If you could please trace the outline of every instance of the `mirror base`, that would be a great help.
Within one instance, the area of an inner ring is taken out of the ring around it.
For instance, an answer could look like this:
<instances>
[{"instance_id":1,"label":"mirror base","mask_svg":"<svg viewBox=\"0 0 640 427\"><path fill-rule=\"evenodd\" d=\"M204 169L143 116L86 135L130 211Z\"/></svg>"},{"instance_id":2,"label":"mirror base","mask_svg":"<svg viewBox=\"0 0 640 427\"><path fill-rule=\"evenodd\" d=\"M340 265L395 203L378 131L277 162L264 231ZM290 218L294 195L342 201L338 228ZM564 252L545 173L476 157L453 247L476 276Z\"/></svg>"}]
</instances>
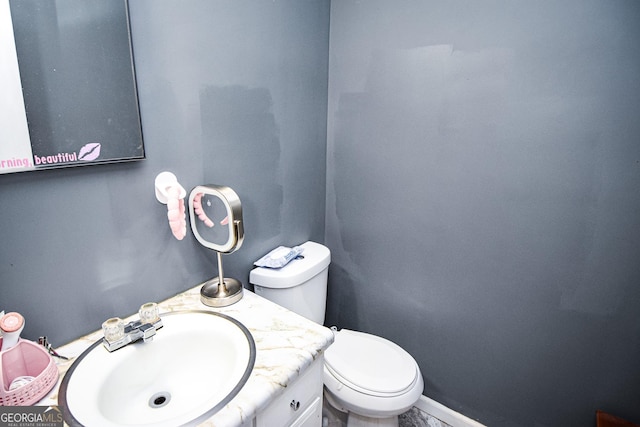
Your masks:
<instances>
[{"instance_id":1,"label":"mirror base","mask_svg":"<svg viewBox=\"0 0 640 427\"><path fill-rule=\"evenodd\" d=\"M238 280L231 278L224 278L223 286L219 286L219 278L217 277L204 283L200 292L200 298L202 303L211 307L224 307L233 304L243 298L243 286Z\"/></svg>"}]
</instances>

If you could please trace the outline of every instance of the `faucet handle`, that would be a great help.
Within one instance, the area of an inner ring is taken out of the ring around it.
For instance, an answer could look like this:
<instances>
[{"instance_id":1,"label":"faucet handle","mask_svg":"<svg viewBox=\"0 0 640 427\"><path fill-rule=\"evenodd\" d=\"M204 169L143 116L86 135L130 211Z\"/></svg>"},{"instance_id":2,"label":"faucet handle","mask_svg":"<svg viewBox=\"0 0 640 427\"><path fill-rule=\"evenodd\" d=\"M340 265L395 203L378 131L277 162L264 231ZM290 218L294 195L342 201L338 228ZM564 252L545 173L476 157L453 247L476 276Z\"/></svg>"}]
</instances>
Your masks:
<instances>
[{"instance_id":1,"label":"faucet handle","mask_svg":"<svg viewBox=\"0 0 640 427\"><path fill-rule=\"evenodd\" d=\"M102 327L105 340L111 343L115 342L122 339L125 334L125 326L123 320L117 317L113 317L103 322Z\"/></svg>"},{"instance_id":2,"label":"faucet handle","mask_svg":"<svg viewBox=\"0 0 640 427\"><path fill-rule=\"evenodd\" d=\"M149 302L142 305L139 310L139 317L142 324L148 323L149 324L154 324L160 319L158 307L156 303L152 302Z\"/></svg>"}]
</instances>

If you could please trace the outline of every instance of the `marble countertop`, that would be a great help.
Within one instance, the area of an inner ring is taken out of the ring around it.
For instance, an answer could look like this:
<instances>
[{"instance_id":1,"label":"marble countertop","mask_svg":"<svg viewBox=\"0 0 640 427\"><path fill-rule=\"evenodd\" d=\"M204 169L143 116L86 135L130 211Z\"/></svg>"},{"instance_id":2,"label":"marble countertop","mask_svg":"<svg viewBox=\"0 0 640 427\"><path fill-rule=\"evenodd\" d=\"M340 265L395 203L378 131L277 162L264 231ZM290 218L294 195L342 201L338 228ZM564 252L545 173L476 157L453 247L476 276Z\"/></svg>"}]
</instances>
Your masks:
<instances>
[{"instance_id":1,"label":"marble countertop","mask_svg":"<svg viewBox=\"0 0 640 427\"><path fill-rule=\"evenodd\" d=\"M200 285L158 304L161 313L194 309L215 311L233 317L242 323L250 330L256 345L256 358L254 368L248 381L232 401L201 425L208 427L224 427L239 426L252 419L276 397L310 365L333 341L333 333L328 329L271 302L245 289L243 298L238 302L228 307L216 308L208 307L200 302ZM58 382L51 392L36 405L42 406L58 405L58 391L62 378L77 356L97 340L103 338L100 330L55 349L60 354L70 358L69 362L55 357L60 374ZM114 316L122 315L114 312Z\"/></svg>"}]
</instances>

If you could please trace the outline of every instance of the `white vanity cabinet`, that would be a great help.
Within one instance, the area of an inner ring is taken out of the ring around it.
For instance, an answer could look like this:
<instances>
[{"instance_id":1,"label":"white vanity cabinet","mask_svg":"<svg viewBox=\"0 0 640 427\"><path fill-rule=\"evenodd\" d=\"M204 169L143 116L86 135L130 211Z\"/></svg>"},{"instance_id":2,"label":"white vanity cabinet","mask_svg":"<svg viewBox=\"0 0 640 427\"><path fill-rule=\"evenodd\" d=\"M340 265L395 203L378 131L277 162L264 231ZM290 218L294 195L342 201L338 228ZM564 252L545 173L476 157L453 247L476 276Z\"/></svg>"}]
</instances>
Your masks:
<instances>
[{"instance_id":1,"label":"white vanity cabinet","mask_svg":"<svg viewBox=\"0 0 640 427\"><path fill-rule=\"evenodd\" d=\"M323 372L324 356L321 354L307 369L300 377L293 381L282 394L274 399L265 410L258 413L255 420L255 427L319 427L322 423Z\"/></svg>"}]
</instances>

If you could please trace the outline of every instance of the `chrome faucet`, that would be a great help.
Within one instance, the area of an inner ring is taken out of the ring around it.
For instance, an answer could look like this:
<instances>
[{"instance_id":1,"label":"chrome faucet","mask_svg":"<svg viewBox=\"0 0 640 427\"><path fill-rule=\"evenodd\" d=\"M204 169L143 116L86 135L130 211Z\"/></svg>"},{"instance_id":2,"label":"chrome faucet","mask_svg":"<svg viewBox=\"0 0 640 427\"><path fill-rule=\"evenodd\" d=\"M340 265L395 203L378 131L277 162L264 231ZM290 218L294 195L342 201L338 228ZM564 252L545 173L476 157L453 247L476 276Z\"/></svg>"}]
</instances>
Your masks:
<instances>
[{"instance_id":1,"label":"chrome faucet","mask_svg":"<svg viewBox=\"0 0 640 427\"><path fill-rule=\"evenodd\" d=\"M158 313L158 309L156 303L147 303L142 305L139 312L140 320L131 321L125 325L121 318L111 318L102 323L104 335L103 342L104 346L110 353L129 344L142 340L146 342L152 341L158 329L163 327L162 321Z\"/></svg>"}]
</instances>

